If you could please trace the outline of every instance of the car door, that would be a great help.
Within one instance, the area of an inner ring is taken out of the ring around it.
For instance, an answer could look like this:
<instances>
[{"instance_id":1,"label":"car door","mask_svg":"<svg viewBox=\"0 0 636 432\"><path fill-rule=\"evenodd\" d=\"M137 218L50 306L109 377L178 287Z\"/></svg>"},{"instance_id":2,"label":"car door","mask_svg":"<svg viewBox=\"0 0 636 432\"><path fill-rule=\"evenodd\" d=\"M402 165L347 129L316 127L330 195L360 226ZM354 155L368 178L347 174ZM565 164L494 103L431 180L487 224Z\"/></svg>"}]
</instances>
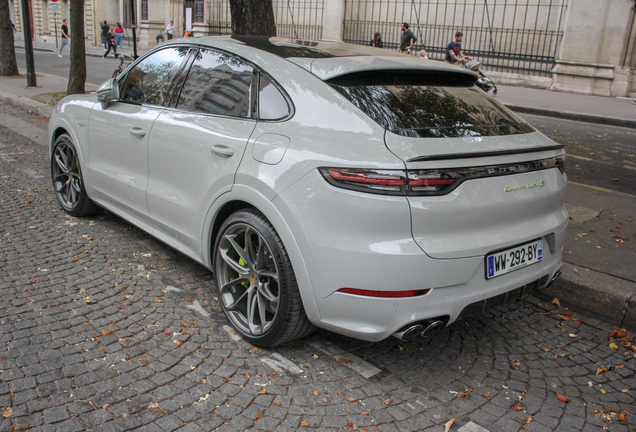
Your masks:
<instances>
[{"instance_id":1,"label":"car door","mask_svg":"<svg viewBox=\"0 0 636 432\"><path fill-rule=\"evenodd\" d=\"M188 53L188 47L171 47L152 53L137 64L119 81L121 100L112 102L105 109L97 103L91 112L89 122L89 161L87 172L95 199L125 214L144 229L150 228L146 195L148 179L148 145L151 128L156 119L169 103L173 88L173 83Z\"/></svg>"},{"instance_id":2,"label":"car door","mask_svg":"<svg viewBox=\"0 0 636 432\"><path fill-rule=\"evenodd\" d=\"M201 49L196 55L177 100L175 108L168 108L159 115L151 131L149 151L149 180L147 196L150 216L155 224L155 235L173 246L175 241L191 250L193 254L199 255L203 220L213 200L221 194L230 190L234 181L234 177L256 122L253 118L254 84L254 68L238 58L207 49Z\"/></svg>"}]
</instances>

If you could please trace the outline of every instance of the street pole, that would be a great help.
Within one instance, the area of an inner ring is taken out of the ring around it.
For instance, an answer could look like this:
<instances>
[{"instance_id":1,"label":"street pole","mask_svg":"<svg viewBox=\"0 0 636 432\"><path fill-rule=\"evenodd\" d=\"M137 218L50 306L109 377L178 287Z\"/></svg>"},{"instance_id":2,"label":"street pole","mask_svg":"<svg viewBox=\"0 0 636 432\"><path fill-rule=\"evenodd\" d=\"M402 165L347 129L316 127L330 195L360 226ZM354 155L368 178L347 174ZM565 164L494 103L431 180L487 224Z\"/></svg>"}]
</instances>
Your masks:
<instances>
[{"instance_id":1,"label":"street pole","mask_svg":"<svg viewBox=\"0 0 636 432\"><path fill-rule=\"evenodd\" d=\"M57 22L57 12L54 12L54 21L55 31L56 49L60 48L58 47Z\"/></svg>"},{"instance_id":2,"label":"street pole","mask_svg":"<svg viewBox=\"0 0 636 432\"><path fill-rule=\"evenodd\" d=\"M133 58L136 59L138 58L137 52L136 35L136 25L135 5L135 1L131 0L130 5L131 3L131 20L132 26L133 48Z\"/></svg>"},{"instance_id":3,"label":"street pole","mask_svg":"<svg viewBox=\"0 0 636 432\"><path fill-rule=\"evenodd\" d=\"M30 18L31 17L30 4L29 0L22 0L21 4L22 6L22 16L24 36L25 50L27 73L27 87L37 87L32 40L32 32Z\"/></svg>"}]
</instances>

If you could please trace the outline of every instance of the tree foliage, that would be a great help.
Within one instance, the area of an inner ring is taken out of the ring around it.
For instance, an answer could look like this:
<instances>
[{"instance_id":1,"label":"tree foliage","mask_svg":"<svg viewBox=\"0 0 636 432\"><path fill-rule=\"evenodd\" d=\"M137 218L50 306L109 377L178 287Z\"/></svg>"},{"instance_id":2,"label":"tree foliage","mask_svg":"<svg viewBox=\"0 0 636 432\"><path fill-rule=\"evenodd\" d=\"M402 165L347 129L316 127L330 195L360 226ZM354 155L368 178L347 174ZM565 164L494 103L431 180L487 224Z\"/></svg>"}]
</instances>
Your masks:
<instances>
[{"instance_id":1,"label":"tree foliage","mask_svg":"<svg viewBox=\"0 0 636 432\"><path fill-rule=\"evenodd\" d=\"M230 0L230 7L233 35L256 36L276 36L276 28L275 24L272 0Z\"/></svg>"},{"instance_id":2,"label":"tree foliage","mask_svg":"<svg viewBox=\"0 0 636 432\"><path fill-rule=\"evenodd\" d=\"M0 0L0 28L0 76L15 76L19 75L15 53L14 36L11 24L8 18L10 16L9 7L9 0Z\"/></svg>"},{"instance_id":3,"label":"tree foliage","mask_svg":"<svg viewBox=\"0 0 636 432\"><path fill-rule=\"evenodd\" d=\"M86 77L87 73L86 68L86 56L84 26L84 10L85 0L74 0L70 2L70 49L70 62L69 77L67 89L67 94L84 94Z\"/></svg>"}]
</instances>

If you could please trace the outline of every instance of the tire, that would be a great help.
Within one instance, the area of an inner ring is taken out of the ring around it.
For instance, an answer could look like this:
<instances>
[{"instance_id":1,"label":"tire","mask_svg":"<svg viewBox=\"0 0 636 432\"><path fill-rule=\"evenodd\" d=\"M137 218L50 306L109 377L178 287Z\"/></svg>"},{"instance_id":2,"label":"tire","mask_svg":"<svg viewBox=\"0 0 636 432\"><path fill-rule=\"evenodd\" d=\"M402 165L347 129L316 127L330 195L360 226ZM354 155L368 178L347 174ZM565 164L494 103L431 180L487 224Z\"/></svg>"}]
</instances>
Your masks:
<instances>
[{"instance_id":1,"label":"tire","mask_svg":"<svg viewBox=\"0 0 636 432\"><path fill-rule=\"evenodd\" d=\"M82 217L92 215L98 213L100 208L90 200L86 192L76 148L68 134L62 134L56 139L51 160L51 173L53 186L57 200L65 212L70 215L76 217Z\"/></svg>"},{"instance_id":2,"label":"tire","mask_svg":"<svg viewBox=\"0 0 636 432\"><path fill-rule=\"evenodd\" d=\"M254 345L269 347L284 344L308 335L315 330L304 310L293 268L282 241L269 221L256 209L247 209L235 212L222 224L214 245L214 278L219 300L226 316L232 325L244 339Z\"/></svg>"}]
</instances>

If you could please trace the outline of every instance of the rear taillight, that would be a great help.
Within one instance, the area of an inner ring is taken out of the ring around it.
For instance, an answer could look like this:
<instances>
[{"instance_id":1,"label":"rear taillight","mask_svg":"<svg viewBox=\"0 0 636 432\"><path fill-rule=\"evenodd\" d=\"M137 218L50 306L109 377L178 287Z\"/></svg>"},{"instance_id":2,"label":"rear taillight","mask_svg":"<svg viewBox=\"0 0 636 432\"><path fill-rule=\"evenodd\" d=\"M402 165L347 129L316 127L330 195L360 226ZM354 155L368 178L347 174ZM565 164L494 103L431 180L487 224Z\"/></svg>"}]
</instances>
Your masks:
<instances>
[{"instance_id":1,"label":"rear taillight","mask_svg":"<svg viewBox=\"0 0 636 432\"><path fill-rule=\"evenodd\" d=\"M320 172L329 183L337 187L364 192L387 195L402 196L412 196L443 195L449 193L466 180L524 173L555 168L559 169L562 174L564 170L564 157L551 158L514 164L484 166L478 167L406 170L383 170L348 168L319 168Z\"/></svg>"}]
</instances>

